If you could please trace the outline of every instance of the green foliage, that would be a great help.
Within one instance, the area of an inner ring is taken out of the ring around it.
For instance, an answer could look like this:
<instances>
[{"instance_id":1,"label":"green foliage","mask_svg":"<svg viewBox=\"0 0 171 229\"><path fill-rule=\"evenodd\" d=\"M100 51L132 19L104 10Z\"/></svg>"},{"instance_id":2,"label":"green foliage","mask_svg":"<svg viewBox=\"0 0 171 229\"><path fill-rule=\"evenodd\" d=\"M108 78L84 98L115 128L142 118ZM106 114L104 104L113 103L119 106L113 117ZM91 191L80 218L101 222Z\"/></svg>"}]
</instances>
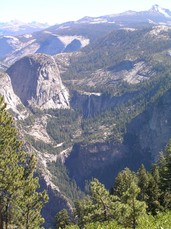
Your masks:
<instances>
[{"instance_id":1,"label":"green foliage","mask_svg":"<svg viewBox=\"0 0 171 229\"><path fill-rule=\"evenodd\" d=\"M114 188L113 186L112 194L116 195L120 198L122 197L125 192L129 189L132 183L132 182L136 182L137 184L137 179L136 174L129 169L130 168L125 168L125 169L118 173L117 177L115 179Z\"/></svg>"},{"instance_id":2,"label":"green foliage","mask_svg":"<svg viewBox=\"0 0 171 229\"><path fill-rule=\"evenodd\" d=\"M31 228L29 229L39 228L39 227L44 221L40 213L42 208L47 201L48 201L48 197L45 191L41 192L36 192L39 187L39 181L37 177L33 178L35 169L36 163L34 156L31 156L31 157L27 159L27 166L25 170L24 177L25 178L23 186L23 196L20 197L19 201L21 212L17 212L17 217L18 221L17 223L21 228L24 224L26 229L27 228Z\"/></svg>"},{"instance_id":3,"label":"green foliage","mask_svg":"<svg viewBox=\"0 0 171 229\"><path fill-rule=\"evenodd\" d=\"M171 141L167 146L166 148L163 157L162 155L159 162L160 164L160 173L162 185L162 189L163 189L168 192L171 193Z\"/></svg>"},{"instance_id":4,"label":"green foliage","mask_svg":"<svg viewBox=\"0 0 171 229\"><path fill-rule=\"evenodd\" d=\"M79 229L81 228L77 225L70 225L72 226L67 226L64 228L69 229Z\"/></svg>"},{"instance_id":5,"label":"green foliage","mask_svg":"<svg viewBox=\"0 0 171 229\"><path fill-rule=\"evenodd\" d=\"M81 136L84 141L89 143L90 142L99 141L99 139L106 141L123 142L123 137L126 132L128 124L136 117L155 104L171 87L171 74L170 67L164 66L164 70L161 72L155 74L157 75L146 81L136 85L129 85L129 87L125 87L125 85L123 85L124 90L122 90L122 95L115 95L116 105L109 108L101 112L94 117L89 117L91 118L81 120L81 128L82 132ZM105 93L101 95L102 99L107 94L109 98L112 97L112 92L108 92L110 93Z\"/></svg>"},{"instance_id":6,"label":"green foliage","mask_svg":"<svg viewBox=\"0 0 171 229\"><path fill-rule=\"evenodd\" d=\"M145 165L141 165L137 173L138 179L138 185L140 188L139 199L143 201L147 201L148 197L147 193L147 189L149 185L149 175L146 170L144 166Z\"/></svg>"},{"instance_id":7,"label":"green foliage","mask_svg":"<svg viewBox=\"0 0 171 229\"><path fill-rule=\"evenodd\" d=\"M114 197L110 195L108 191L105 189L104 185L100 183L97 179L94 179L90 184L90 197L91 198L87 197L82 200L76 202L75 205L75 216L78 220L78 225L81 227L89 223L110 221L113 217L114 210Z\"/></svg>"},{"instance_id":8,"label":"green foliage","mask_svg":"<svg viewBox=\"0 0 171 229\"><path fill-rule=\"evenodd\" d=\"M51 154L56 154L61 151L61 148L63 149L63 147L58 147L57 148L52 145L53 144L45 143L44 141L38 140L33 137L29 135L26 135L26 138L29 143L36 149L41 152L45 152L45 153L47 152Z\"/></svg>"},{"instance_id":9,"label":"green foliage","mask_svg":"<svg viewBox=\"0 0 171 229\"><path fill-rule=\"evenodd\" d=\"M133 32L129 32L125 30L114 30L114 31L107 35L107 39L103 38L99 40L94 44L93 44L85 49L81 56L73 58L70 67L65 75L64 79L67 78L70 71L70 77L79 78L85 78L85 74L82 73L84 72L88 73L101 68L108 66L112 66L120 62L124 59L125 54L129 52L131 56L131 54L136 52L140 50L134 46L139 38L140 42L142 40L142 36L146 31L147 33L148 29L143 29L145 30L138 30Z\"/></svg>"},{"instance_id":10,"label":"green foliage","mask_svg":"<svg viewBox=\"0 0 171 229\"><path fill-rule=\"evenodd\" d=\"M97 140L121 142L128 123L152 105L171 88L171 77L170 58L167 54L170 47L170 34L168 34L168 39L156 38L152 39L149 35L151 28L146 28L133 31L120 30L114 31L106 37L84 49L80 55L75 55L70 61L69 69L62 75L65 82L70 88L88 91L107 93L116 96L120 102L114 106L102 112L95 117L84 119L80 113L72 110L48 111L51 116L47 125L47 132L57 144L65 142L65 146L60 148L56 148L41 141L35 141L32 139L35 148L43 152L47 151L55 154L63 149L73 145L74 142L82 140L87 143L89 143ZM92 184L91 197L83 202L77 203L77 216L80 211L80 224L84 226L88 222L101 221L116 219L123 225L131 225L135 226L139 217L140 213L144 213L145 205L143 201L145 201L147 206L147 212L157 216L159 211L166 210L171 208L171 192L170 194L171 174L170 149L168 148L156 166L148 173L143 166L139 170L136 174L126 169L117 176L113 190L114 195L118 198L111 199L112 197L105 192L108 191L95 180ZM132 65L139 61L148 62L155 74L148 80L135 85L131 85L121 80L114 83L106 82L101 84L100 80L92 86L87 86L91 84L81 84L80 80L86 82L91 82L91 78L98 69L104 69L111 72L122 66L122 63L128 61ZM73 200L81 196L75 183L71 181L64 166L57 163L51 163L48 168L53 172L53 177L54 181L67 196ZM34 122L31 118L26 121L30 125ZM135 62L129 60L136 60ZM34 111L35 113L41 111ZM108 205L110 201L111 205Z\"/></svg>"},{"instance_id":11,"label":"green foliage","mask_svg":"<svg viewBox=\"0 0 171 229\"><path fill-rule=\"evenodd\" d=\"M152 213L154 215L155 215L162 209L161 204L160 197L161 199L161 192L159 182L156 181L154 175L150 174L149 175L149 181L148 186L146 190L147 197L146 202L148 206L148 211Z\"/></svg>"},{"instance_id":12,"label":"green foliage","mask_svg":"<svg viewBox=\"0 0 171 229\"><path fill-rule=\"evenodd\" d=\"M146 228L155 229L162 229L160 228L166 229L171 227L171 211L167 211L169 212L163 212L159 213L154 217L151 215L145 215L141 216L138 220L138 225L137 229L142 229Z\"/></svg>"},{"instance_id":13,"label":"green foliage","mask_svg":"<svg viewBox=\"0 0 171 229\"><path fill-rule=\"evenodd\" d=\"M170 217L171 219L170 202L171 198L170 187L170 167L171 143L169 143L165 150L164 154L162 154L157 163L153 165L150 172L147 172L143 164L136 173L131 171L130 169L126 168L117 175L114 185L110 194L106 189L96 178L90 184L90 191L89 196L75 202L74 219L75 225L65 227L68 228L83 228L87 229L104 228L109 228L113 229L126 228L141 229L148 228L152 229L169 228L171 225Z\"/></svg>"},{"instance_id":14,"label":"green foliage","mask_svg":"<svg viewBox=\"0 0 171 229\"><path fill-rule=\"evenodd\" d=\"M171 143L170 141L166 148L164 152L165 153L161 155L158 162L159 167L160 179L160 188L162 193L161 194L161 204L164 208L165 209L171 209Z\"/></svg>"},{"instance_id":15,"label":"green foliage","mask_svg":"<svg viewBox=\"0 0 171 229\"><path fill-rule=\"evenodd\" d=\"M170 221L171 215L171 211L167 212L160 213L156 216L154 217L151 215L143 215L138 218L138 226L135 228L140 229L162 229L160 228L166 229L171 227L171 219ZM125 227L118 225L116 221L110 221L108 222L97 222L89 223L84 226L84 229L124 229ZM73 226L67 226L66 229L78 229L81 228L76 225L71 225ZM130 227L128 228L128 227L126 228L131 229Z\"/></svg>"},{"instance_id":16,"label":"green foliage","mask_svg":"<svg viewBox=\"0 0 171 229\"><path fill-rule=\"evenodd\" d=\"M59 228L64 229L62 228L66 228L67 225L71 225L71 221L67 211L68 210L64 209L62 210L58 213L57 214L55 218L56 223L54 224L56 224L56 228L58 229Z\"/></svg>"},{"instance_id":17,"label":"green foliage","mask_svg":"<svg viewBox=\"0 0 171 229\"><path fill-rule=\"evenodd\" d=\"M145 203L137 200L138 192L139 194L139 189L134 182L131 183L129 188L124 192L122 194L121 199L117 196L110 195L103 185L95 178L90 184L90 198L86 198L80 201L77 201L75 205L75 215L78 219L78 225L82 227L87 225L92 225L93 229L93 222L104 222L108 223L113 220L114 220L125 227L133 226L137 225L137 220L140 215L145 214L146 207ZM117 225L115 222L115 226Z\"/></svg>"},{"instance_id":18,"label":"green foliage","mask_svg":"<svg viewBox=\"0 0 171 229\"><path fill-rule=\"evenodd\" d=\"M38 179L33 177L35 169L35 160L33 156L28 156L22 149L22 142L18 140L18 134L16 129L14 126L13 121L10 115L6 112L5 108L6 106L4 102L3 97L0 97L0 228L2 229L4 224L6 229L10 223L14 225L20 225L20 228L40 228L42 223L43 223L43 219L40 212L44 203L47 201L47 196L45 192L39 193L37 191L38 186L39 188Z\"/></svg>"},{"instance_id":19,"label":"green foliage","mask_svg":"<svg viewBox=\"0 0 171 229\"><path fill-rule=\"evenodd\" d=\"M167 53L170 48L170 33L167 39L159 35L160 39L156 36L152 37L149 32L153 29L149 26L145 26L147 27L137 29L133 31L128 31L124 29L114 30L110 33L83 49L80 55L72 56L69 67L67 71L63 73L63 78L68 87L74 88L80 90L102 92L104 92L104 89L109 92L113 92L121 94L123 90L124 91L130 88L128 84L127 85L121 80L116 81L108 80L108 76L106 72L106 80L104 81L100 79L97 83L93 81L94 73L100 69L103 69L111 71L121 65L124 61L135 60L139 60L148 63L152 66L156 65L155 68L156 72L161 71L162 74L165 69L166 63L168 63L170 58ZM80 83L80 80L84 80L85 83ZM93 87L90 83L92 79L93 83Z\"/></svg>"},{"instance_id":20,"label":"green foliage","mask_svg":"<svg viewBox=\"0 0 171 229\"><path fill-rule=\"evenodd\" d=\"M117 220L120 224L125 226L126 227L130 227L134 228L137 224L137 220L138 218L141 214L145 214L146 210L146 206L145 202L137 200L140 193L140 189L138 186L138 180L136 174L127 168L122 171L118 173L117 177L115 179L115 183L111 193L118 196L120 201L119 200L117 211Z\"/></svg>"},{"instance_id":21,"label":"green foliage","mask_svg":"<svg viewBox=\"0 0 171 229\"><path fill-rule=\"evenodd\" d=\"M50 118L47 124L47 130L48 134L56 141L56 143L66 142L64 143L67 144L75 140L73 139L79 137L79 130L80 122L79 113L75 111L66 109L64 110L60 110L52 111L54 110L48 111L51 114L53 114L52 118Z\"/></svg>"},{"instance_id":22,"label":"green foliage","mask_svg":"<svg viewBox=\"0 0 171 229\"><path fill-rule=\"evenodd\" d=\"M132 183L131 181L130 187L126 190L128 191L124 192L122 197L120 198L122 199L121 203L123 203L121 210L120 212L119 210L120 215L117 221L126 227L129 227L136 228L137 224L137 221L140 216L146 214L146 210L147 206L146 206L145 202L137 200L139 192L140 194L140 189L134 181Z\"/></svg>"},{"instance_id":23,"label":"green foliage","mask_svg":"<svg viewBox=\"0 0 171 229\"><path fill-rule=\"evenodd\" d=\"M68 70L64 72L62 77L68 87L73 89L94 92L101 92L103 95L107 93L116 97L120 102L111 108L107 109L95 117L88 120L82 120L82 138L87 142L97 141L99 139L110 141L122 142L122 138L126 130L127 124L134 118L143 112L146 108L150 106L162 96L166 92L171 88L171 74L170 61L171 57L167 54L170 49L171 34L167 32L168 39L164 39L165 33L163 30L164 36L157 36L151 37L151 26L140 28L138 28L134 31L128 31L124 29L114 30L109 34L94 43L83 49L80 55L73 55L69 65ZM98 75L96 76L96 71L103 69L108 71L111 73L121 68L122 70L123 63L127 63L125 69L129 70L129 66L133 67L138 61L142 61L150 66L152 75L148 80L145 80L137 84L132 85L122 80L114 81L109 78L107 72L104 77L105 81L101 80ZM56 129L48 132L56 138L58 142L69 137L70 129L75 133L75 129L69 128L66 132L65 125L60 127L55 123ZM104 131L107 136L104 136ZM74 137L70 136L72 140ZM94 84L94 86L88 86Z\"/></svg>"},{"instance_id":24,"label":"green foliage","mask_svg":"<svg viewBox=\"0 0 171 229\"><path fill-rule=\"evenodd\" d=\"M88 223L92 222L93 218L92 220L92 212L94 211L94 207L92 201L89 197L85 197L85 198L76 201L75 204L74 214L76 223L81 227L82 227L87 223Z\"/></svg>"},{"instance_id":25,"label":"green foliage","mask_svg":"<svg viewBox=\"0 0 171 229\"><path fill-rule=\"evenodd\" d=\"M94 207L93 207L94 209L92 218L96 221L108 221L112 218L113 212L112 213L113 204L111 200L112 199L109 193L105 188L103 184L102 184L96 179L94 179L90 184L90 193L91 197Z\"/></svg>"},{"instance_id":26,"label":"green foliage","mask_svg":"<svg viewBox=\"0 0 171 229\"><path fill-rule=\"evenodd\" d=\"M52 179L52 180L59 188L61 192L61 193L65 194L65 195L70 201L71 205L73 205L73 202L78 199L80 199L84 197L84 193L79 189L75 181L70 179L69 175L68 177L68 173L66 169L66 168L61 161L57 161L56 163L54 162L48 164L48 168L51 172L53 176Z\"/></svg>"},{"instance_id":27,"label":"green foliage","mask_svg":"<svg viewBox=\"0 0 171 229\"><path fill-rule=\"evenodd\" d=\"M107 222L98 222L94 223L86 224L84 228L87 229L120 229L124 228L122 227L119 225L118 225L116 221L111 221Z\"/></svg>"}]
</instances>

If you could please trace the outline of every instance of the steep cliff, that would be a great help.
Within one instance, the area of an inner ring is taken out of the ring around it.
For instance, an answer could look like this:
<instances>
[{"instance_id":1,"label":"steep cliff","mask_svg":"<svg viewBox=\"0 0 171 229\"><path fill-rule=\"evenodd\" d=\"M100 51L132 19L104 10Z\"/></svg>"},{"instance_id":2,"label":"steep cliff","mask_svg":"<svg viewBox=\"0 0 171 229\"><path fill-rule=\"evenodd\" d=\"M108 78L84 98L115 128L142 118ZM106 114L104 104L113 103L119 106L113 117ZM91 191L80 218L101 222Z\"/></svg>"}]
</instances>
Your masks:
<instances>
[{"instance_id":1,"label":"steep cliff","mask_svg":"<svg viewBox=\"0 0 171 229\"><path fill-rule=\"evenodd\" d=\"M10 78L6 73L0 71L0 95L3 95L6 103L7 103L7 108L12 110L16 115L20 119L22 119L28 116L27 110L24 107L21 102L21 101L16 95L13 90Z\"/></svg>"},{"instance_id":2,"label":"steep cliff","mask_svg":"<svg viewBox=\"0 0 171 229\"><path fill-rule=\"evenodd\" d=\"M101 114L103 112L108 110L113 107L115 107L126 102L133 97L136 93L132 92L133 93L128 93L121 96L113 96L109 93L97 93L82 91L76 90L78 91L72 91L71 104L71 105L73 109L81 111L82 114L84 118L91 118Z\"/></svg>"},{"instance_id":3,"label":"steep cliff","mask_svg":"<svg viewBox=\"0 0 171 229\"><path fill-rule=\"evenodd\" d=\"M90 135L92 131L95 140L96 131L98 131L99 140L92 143L90 142L79 142L74 145L71 152L65 160L65 165L67 168L71 177L76 180L79 187L84 190L86 182L92 179L92 177L97 177L101 181L109 188L111 187L115 177L120 170L126 167L128 167L135 171L139 168L142 163L148 170L152 163L156 161L161 151L163 151L171 137L171 120L170 116L171 112L171 88L153 103L148 106L138 115L127 123L124 131L122 143L115 143L115 138L111 141L103 141L101 136L105 135L104 125L101 134L100 131L100 127L101 123L98 123L98 130L93 131L91 129ZM114 128L112 132L116 131ZM94 118L94 122L96 122Z\"/></svg>"},{"instance_id":4,"label":"steep cliff","mask_svg":"<svg viewBox=\"0 0 171 229\"><path fill-rule=\"evenodd\" d=\"M128 152L125 146L121 144L117 144L106 142L97 142L93 144L78 143L74 145L70 154L65 161L65 165L67 168L71 177L75 180L80 188L84 190L87 181L91 181L93 177L97 178L102 182L109 188L112 186L114 176L116 176L118 171L122 170L127 164Z\"/></svg>"},{"instance_id":5,"label":"steep cliff","mask_svg":"<svg viewBox=\"0 0 171 229\"><path fill-rule=\"evenodd\" d=\"M24 105L34 107L41 109L58 108L69 108L69 92L63 84L61 80L58 68L53 58L53 57L47 55L41 54L35 54L23 58L18 61L10 67L7 71L11 79L12 84L15 94L20 98Z\"/></svg>"},{"instance_id":6,"label":"steep cliff","mask_svg":"<svg viewBox=\"0 0 171 229\"><path fill-rule=\"evenodd\" d=\"M67 53L53 57L43 54L37 54L24 57L11 66L7 71L10 76L14 90L25 106L31 109L30 116L22 122L22 129L33 150L37 155L39 168L45 182L45 186L50 192L50 202L56 201L53 196L57 196L61 207L66 205L70 210L69 201L73 202L78 196L78 186L84 190L85 180L90 180L94 177L99 178L107 187L111 186L118 171L126 167L136 170L143 163L148 168L165 146L171 136L170 121L171 93L170 50L171 38L170 27L159 26L152 28L128 30L124 28L118 31L114 31L93 45L73 54ZM56 211L60 210L55 206L53 214L44 214L52 219ZM70 88L70 96L62 81Z\"/></svg>"},{"instance_id":7,"label":"steep cliff","mask_svg":"<svg viewBox=\"0 0 171 229\"><path fill-rule=\"evenodd\" d=\"M124 137L124 144L126 144L132 154L135 155L140 151L143 158L147 157L153 162L158 158L159 154L165 147L171 137L171 115L170 117L171 111L171 89L170 89L154 103L150 106L142 113L130 122L127 126L127 131Z\"/></svg>"}]
</instances>

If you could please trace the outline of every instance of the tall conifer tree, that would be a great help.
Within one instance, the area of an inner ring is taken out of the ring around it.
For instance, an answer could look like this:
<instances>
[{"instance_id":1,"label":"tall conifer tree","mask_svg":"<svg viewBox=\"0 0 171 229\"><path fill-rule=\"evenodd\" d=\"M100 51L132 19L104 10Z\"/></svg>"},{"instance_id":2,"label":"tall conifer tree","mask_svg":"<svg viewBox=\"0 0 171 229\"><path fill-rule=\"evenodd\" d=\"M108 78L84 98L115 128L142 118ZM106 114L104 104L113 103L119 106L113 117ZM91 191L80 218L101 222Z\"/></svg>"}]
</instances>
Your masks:
<instances>
[{"instance_id":1,"label":"tall conifer tree","mask_svg":"<svg viewBox=\"0 0 171 229\"><path fill-rule=\"evenodd\" d=\"M28 201L30 204L34 202L38 210L39 208L39 214L35 213L34 216L35 219L41 218L40 215L40 211L43 204L47 198L46 194L39 193L37 192L38 184L38 179L33 177L35 168L35 164L31 158L22 150L22 142L18 140L18 134L13 122L12 117L7 113L6 108L3 97L0 97L0 229L8 228L9 223L17 224L18 219L16 218L19 216L25 211ZM33 225L33 217L28 226L23 228L39 228L38 224ZM34 205L33 203L31 207L33 209ZM32 227L29 225L32 224Z\"/></svg>"}]
</instances>

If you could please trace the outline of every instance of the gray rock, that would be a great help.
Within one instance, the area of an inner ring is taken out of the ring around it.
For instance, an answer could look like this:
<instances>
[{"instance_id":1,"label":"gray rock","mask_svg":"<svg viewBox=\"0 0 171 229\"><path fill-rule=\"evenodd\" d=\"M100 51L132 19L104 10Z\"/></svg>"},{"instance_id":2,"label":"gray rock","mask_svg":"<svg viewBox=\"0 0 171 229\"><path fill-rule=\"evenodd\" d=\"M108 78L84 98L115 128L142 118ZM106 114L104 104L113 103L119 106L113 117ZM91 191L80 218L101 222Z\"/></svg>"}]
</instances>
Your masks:
<instances>
[{"instance_id":1,"label":"gray rock","mask_svg":"<svg viewBox=\"0 0 171 229\"><path fill-rule=\"evenodd\" d=\"M19 119L23 119L23 118L28 116L27 112L23 105L22 104L20 99L15 95L12 87L10 78L6 73L0 72L0 95L4 96L4 99L7 105L7 109L11 109L16 115Z\"/></svg>"},{"instance_id":2,"label":"gray rock","mask_svg":"<svg viewBox=\"0 0 171 229\"><path fill-rule=\"evenodd\" d=\"M11 79L12 85L15 93L21 100L25 106L29 106L34 107L41 109L51 109L49 108L58 109L66 109L70 107L69 102L69 93L67 89L63 84L61 80L59 71L57 66L53 57L43 54L33 54L35 55L30 55L23 58L18 61L10 67L7 71Z\"/></svg>"}]
</instances>

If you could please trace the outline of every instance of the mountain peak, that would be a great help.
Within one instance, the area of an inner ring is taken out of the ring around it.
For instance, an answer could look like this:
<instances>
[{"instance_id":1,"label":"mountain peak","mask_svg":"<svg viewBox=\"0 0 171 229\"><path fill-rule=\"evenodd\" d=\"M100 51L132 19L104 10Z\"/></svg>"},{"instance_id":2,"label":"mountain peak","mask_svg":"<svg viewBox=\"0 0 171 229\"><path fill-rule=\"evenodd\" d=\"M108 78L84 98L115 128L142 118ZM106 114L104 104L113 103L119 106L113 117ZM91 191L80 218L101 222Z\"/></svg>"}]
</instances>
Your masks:
<instances>
[{"instance_id":1,"label":"mountain peak","mask_svg":"<svg viewBox=\"0 0 171 229\"><path fill-rule=\"evenodd\" d=\"M151 9L149 11L160 14L164 15L163 16L171 18L171 11L170 11L167 9L161 7L157 4L156 4L154 5L153 5Z\"/></svg>"},{"instance_id":2,"label":"mountain peak","mask_svg":"<svg viewBox=\"0 0 171 229\"><path fill-rule=\"evenodd\" d=\"M151 11L158 12L160 12L161 7L157 4L156 4L152 6Z\"/></svg>"}]
</instances>

